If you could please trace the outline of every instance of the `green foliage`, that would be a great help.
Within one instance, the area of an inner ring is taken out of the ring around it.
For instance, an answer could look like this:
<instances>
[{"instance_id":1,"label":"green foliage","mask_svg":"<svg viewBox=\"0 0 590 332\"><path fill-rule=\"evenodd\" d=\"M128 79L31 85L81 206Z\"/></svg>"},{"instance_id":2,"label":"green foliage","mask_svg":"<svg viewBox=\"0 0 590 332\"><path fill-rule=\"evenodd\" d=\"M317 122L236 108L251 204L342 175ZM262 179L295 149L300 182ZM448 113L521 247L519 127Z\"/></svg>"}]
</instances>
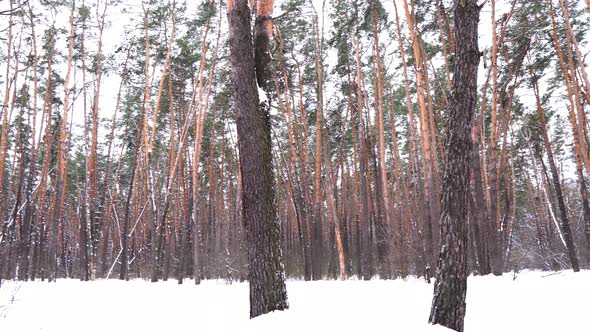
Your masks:
<instances>
[{"instance_id":1,"label":"green foliage","mask_svg":"<svg viewBox=\"0 0 590 332\"><path fill-rule=\"evenodd\" d=\"M354 63L353 56L353 52L352 37L356 30L356 26L358 21L358 1L340 1L332 0L331 4L334 9L329 15L333 22L333 27L331 31L331 36L328 41L329 46L336 49L338 59L333 71L339 77L346 77L354 73L352 63ZM342 90L347 88L347 82L343 82ZM342 92L346 95L346 90Z\"/></svg>"},{"instance_id":2,"label":"green foliage","mask_svg":"<svg viewBox=\"0 0 590 332\"><path fill-rule=\"evenodd\" d=\"M91 14L90 8L88 6L84 5L78 7L78 16L80 20L85 21L90 18Z\"/></svg>"}]
</instances>

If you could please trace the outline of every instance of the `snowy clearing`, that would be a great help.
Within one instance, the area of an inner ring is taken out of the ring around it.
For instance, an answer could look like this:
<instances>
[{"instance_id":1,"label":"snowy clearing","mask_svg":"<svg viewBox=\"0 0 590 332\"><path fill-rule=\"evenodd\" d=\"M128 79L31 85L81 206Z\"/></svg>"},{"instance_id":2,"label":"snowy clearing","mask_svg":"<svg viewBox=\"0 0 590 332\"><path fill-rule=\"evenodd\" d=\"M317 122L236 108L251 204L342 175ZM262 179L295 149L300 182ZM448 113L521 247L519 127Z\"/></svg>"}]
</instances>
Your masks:
<instances>
[{"instance_id":1,"label":"snowy clearing","mask_svg":"<svg viewBox=\"0 0 590 332\"><path fill-rule=\"evenodd\" d=\"M325 281L313 282L289 281L287 285L291 310L284 312L276 312L252 320L248 320L248 283L226 284L222 281L206 281L198 287L188 280L184 285L177 285L175 281L152 283L141 280L126 282L115 280L102 280L87 282L60 279L57 283L37 282L4 282L0 288L0 331L46 331L57 332L80 331L306 331L415 331L442 332L448 329L426 325L430 307L433 286L412 278L406 281ZM466 332L504 331L589 331L587 320L588 309L587 300L590 296L590 271L575 273L566 271L558 273L540 272L525 272L517 275L515 281L512 273L499 277L473 277L469 279L467 301Z\"/></svg>"}]
</instances>

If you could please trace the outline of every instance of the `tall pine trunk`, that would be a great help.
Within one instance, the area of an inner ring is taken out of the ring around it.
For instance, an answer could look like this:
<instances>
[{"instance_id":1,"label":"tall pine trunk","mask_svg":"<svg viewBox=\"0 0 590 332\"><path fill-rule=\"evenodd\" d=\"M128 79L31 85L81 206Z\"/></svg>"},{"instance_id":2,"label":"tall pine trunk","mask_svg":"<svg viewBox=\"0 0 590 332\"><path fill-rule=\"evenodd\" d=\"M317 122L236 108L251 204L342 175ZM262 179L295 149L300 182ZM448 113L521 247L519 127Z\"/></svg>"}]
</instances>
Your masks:
<instances>
[{"instance_id":1,"label":"tall pine trunk","mask_svg":"<svg viewBox=\"0 0 590 332\"><path fill-rule=\"evenodd\" d=\"M477 98L477 75L480 54L478 48L478 28L480 8L475 0L456 0L454 16L455 24L454 30L456 43L453 81L446 125L448 130L445 139L445 166L442 185L441 248L438 257L434 294L429 321L434 324L439 324L458 331L463 332L466 305L467 277L467 248L468 228L467 219L469 191L469 170L472 146L471 133L472 120Z\"/></svg>"},{"instance_id":2,"label":"tall pine trunk","mask_svg":"<svg viewBox=\"0 0 590 332\"><path fill-rule=\"evenodd\" d=\"M272 10L273 0L259 0L257 4L257 14L255 26L254 46L252 42L250 11L246 0L229 0L228 5L228 15L230 35L229 43L234 105L236 109L239 155L242 178L242 201L243 215L247 238L249 267L248 277L250 285L250 314L251 318L276 310L283 310L288 308L284 271L280 243L280 226L278 222L275 201L275 184L272 163L270 112L270 83L272 78L270 49L273 29ZM260 87L267 96L258 96Z\"/></svg>"}]
</instances>

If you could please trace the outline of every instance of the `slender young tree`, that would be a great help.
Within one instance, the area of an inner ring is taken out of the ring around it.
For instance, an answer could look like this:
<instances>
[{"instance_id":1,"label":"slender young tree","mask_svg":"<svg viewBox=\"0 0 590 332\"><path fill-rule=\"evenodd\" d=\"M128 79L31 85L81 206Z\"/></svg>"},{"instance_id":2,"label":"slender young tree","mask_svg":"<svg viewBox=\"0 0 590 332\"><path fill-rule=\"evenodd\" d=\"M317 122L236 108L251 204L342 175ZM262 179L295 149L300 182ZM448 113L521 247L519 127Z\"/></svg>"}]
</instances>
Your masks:
<instances>
[{"instance_id":1,"label":"slender young tree","mask_svg":"<svg viewBox=\"0 0 590 332\"><path fill-rule=\"evenodd\" d=\"M447 132L445 138L445 166L442 184L441 247L438 257L434 294L429 321L433 324L439 324L458 331L463 332L466 306L467 274L467 240L468 236L467 213L469 190L469 167L472 144L471 137L471 125L477 97L477 76L480 53L478 47L478 28L480 8L475 0L457 0L455 4L454 19L454 30L456 45L452 89L446 123Z\"/></svg>"},{"instance_id":2,"label":"slender young tree","mask_svg":"<svg viewBox=\"0 0 590 332\"><path fill-rule=\"evenodd\" d=\"M0 218L4 218L4 209L5 201L4 203L5 187L4 182L5 164L8 147L8 133L9 129L8 122L8 109L10 90L11 83L9 79L11 72L10 73L12 55L13 23L13 3L10 1L10 7L7 37L7 49L4 96L2 104L0 106L1 125L0 132L0 200L3 201L0 205ZM0 236L0 245L3 239Z\"/></svg>"},{"instance_id":3,"label":"slender young tree","mask_svg":"<svg viewBox=\"0 0 590 332\"><path fill-rule=\"evenodd\" d=\"M314 280L321 280L321 261L323 244L322 241L323 236L322 232L323 226L323 206L322 183L322 149L323 145L322 140L323 104L323 80L322 57L322 35L319 24L319 16L312 2L310 2L314 11L313 25L314 29L314 44L315 48L314 57L316 69L317 97L315 155L314 194L314 203L312 229L312 274Z\"/></svg>"},{"instance_id":4,"label":"slender young tree","mask_svg":"<svg viewBox=\"0 0 590 332\"><path fill-rule=\"evenodd\" d=\"M53 198L53 205L50 214L52 218L51 232L52 232L49 244L49 252L48 261L50 274L49 275L49 280L54 282L57 277L58 271L58 263L57 258L58 246L57 242L58 233L61 227L61 220L64 214L64 208L65 192L67 191L68 151L67 145L68 139L68 119L70 107L69 85L72 69L75 27L74 15L75 11L75 1L70 10L70 23L68 56L66 76L64 82L64 98L63 103L64 109L61 119L58 146L57 165L58 169L56 190Z\"/></svg>"},{"instance_id":5,"label":"slender young tree","mask_svg":"<svg viewBox=\"0 0 590 332\"><path fill-rule=\"evenodd\" d=\"M573 239L572 232L568 216L558 171L555 161L553 151L547 130L545 115L541 102L538 84L538 76L533 75L532 82L535 96L537 113L540 122L544 145L547 153L547 157L550 168L551 174L560 212L560 225L562 229L568 255L572 269L576 272L580 272L579 262L575 246Z\"/></svg>"},{"instance_id":6,"label":"slender young tree","mask_svg":"<svg viewBox=\"0 0 590 332\"><path fill-rule=\"evenodd\" d=\"M425 246L425 270L428 270L434 260L434 247L436 244L433 226L436 225L437 216L435 212L436 198L434 192L434 178L431 139L431 131L427 101L426 78L427 68L423 66L421 43L423 42L416 31L415 14L415 1L409 0L413 6L411 11L407 0L403 0L403 7L412 43L412 49L416 64L416 88L418 96L418 102L421 137L422 153L422 160L424 172L423 192L424 198L423 216L424 230L426 238L424 241Z\"/></svg>"}]
</instances>

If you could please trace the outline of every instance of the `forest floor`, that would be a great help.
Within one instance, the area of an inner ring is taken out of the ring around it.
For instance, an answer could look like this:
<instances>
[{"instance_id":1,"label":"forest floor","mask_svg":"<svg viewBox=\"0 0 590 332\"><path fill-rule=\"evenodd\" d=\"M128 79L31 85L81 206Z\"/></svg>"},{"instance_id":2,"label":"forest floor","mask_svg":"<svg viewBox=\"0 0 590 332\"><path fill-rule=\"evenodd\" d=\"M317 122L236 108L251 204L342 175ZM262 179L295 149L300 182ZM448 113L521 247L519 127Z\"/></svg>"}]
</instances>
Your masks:
<instances>
[{"instance_id":1,"label":"forest floor","mask_svg":"<svg viewBox=\"0 0 590 332\"><path fill-rule=\"evenodd\" d=\"M4 281L0 288L0 332L47 331L51 332L98 331L280 331L306 332L317 331L367 331L440 332L449 330L427 325L432 295L432 285L411 277L407 280L337 281L306 282L293 280L287 283L290 311L275 312L249 321L248 283L228 284L224 281L206 281L196 287L189 279L181 286L174 281L152 283L141 280L126 282L115 280L100 280L89 282L61 279L55 283L39 282L18 282ZM470 277L468 282L466 332L500 331L504 332L539 331L590 331L588 304L590 297L590 270L577 273L566 271L556 273L527 271L519 274L508 273L501 277Z\"/></svg>"}]
</instances>

